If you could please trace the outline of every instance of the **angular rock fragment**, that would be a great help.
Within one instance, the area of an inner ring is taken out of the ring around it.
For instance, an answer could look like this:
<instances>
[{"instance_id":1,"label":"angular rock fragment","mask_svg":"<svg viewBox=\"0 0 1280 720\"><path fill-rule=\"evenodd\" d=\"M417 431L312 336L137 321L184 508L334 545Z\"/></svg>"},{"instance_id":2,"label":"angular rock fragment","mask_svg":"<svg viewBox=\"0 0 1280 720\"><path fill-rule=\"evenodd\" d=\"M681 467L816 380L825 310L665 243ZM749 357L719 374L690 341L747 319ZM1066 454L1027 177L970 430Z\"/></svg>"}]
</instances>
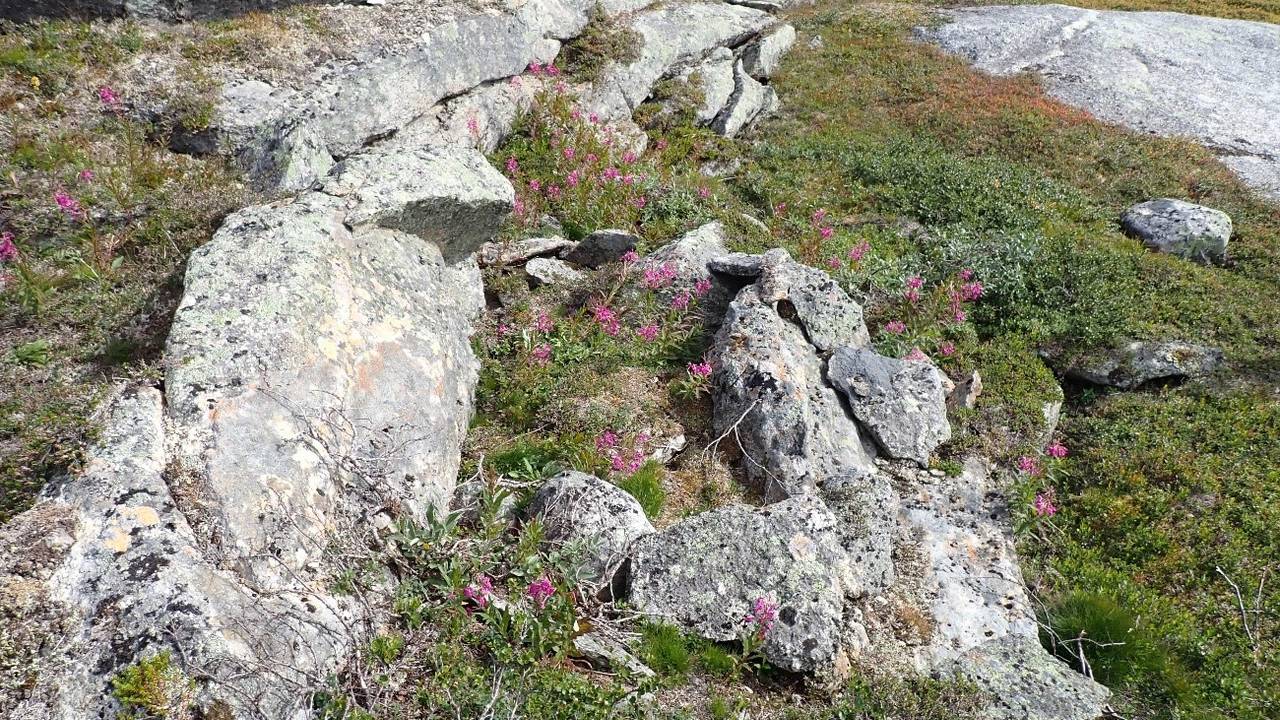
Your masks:
<instances>
[{"instance_id":1,"label":"angular rock fragment","mask_svg":"<svg viewBox=\"0 0 1280 720\"><path fill-rule=\"evenodd\" d=\"M829 352L840 346L861 347L868 345L870 341L861 306L850 298L834 279L826 273L792 260L784 249L774 249L765 253L759 283L759 296L765 302L775 304L779 312L791 319L792 315L802 328L809 343L821 352Z\"/></svg>"},{"instance_id":2,"label":"angular rock fragment","mask_svg":"<svg viewBox=\"0 0 1280 720\"><path fill-rule=\"evenodd\" d=\"M583 239L574 247L561 254L561 259L578 266L595 269L612 262L616 262L627 252L635 249L640 239L633 234L623 230L613 229L596 230Z\"/></svg>"},{"instance_id":3,"label":"angular rock fragment","mask_svg":"<svg viewBox=\"0 0 1280 720\"><path fill-rule=\"evenodd\" d=\"M839 642L847 578L851 571L848 558L839 544L837 520L817 498L805 495L761 508L732 506L696 515L654 535L639 540L631 555L630 603L640 612L651 614L679 624L708 639L720 641L737 640L758 628L744 620L759 598L778 606L777 618L765 635L763 651L770 663L790 671L838 675L848 670Z\"/></svg>"},{"instance_id":4,"label":"angular rock fragment","mask_svg":"<svg viewBox=\"0 0 1280 720\"><path fill-rule=\"evenodd\" d=\"M745 287L730 305L710 352L713 368L714 427L717 434L730 433L729 441L744 452L743 469L770 501L816 492L826 481L843 476L873 471L876 451L869 437L864 440L835 390L826 382L824 364L800 325L787 319L760 297L759 284Z\"/></svg>"},{"instance_id":5,"label":"angular rock fragment","mask_svg":"<svg viewBox=\"0 0 1280 720\"><path fill-rule=\"evenodd\" d=\"M746 72L740 60L734 70L734 91L724 108L710 125L716 133L729 137L734 137L745 127L759 116L771 113L777 109L778 103L776 92L772 88L762 84Z\"/></svg>"},{"instance_id":6,"label":"angular rock fragment","mask_svg":"<svg viewBox=\"0 0 1280 720\"><path fill-rule=\"evenodd\" d=\"M546 540L557 545L581 543L588 555L580 579L596 587L608 589L616 572L634 543L640 538L653 533L654 529L638 502L627 492L608 482L584 473L568 471L551 478L535 494L527 511L527 517L538 519L542 523Z\"/></svg>"},{"instance_id":7,"label":"angular rock fragment","mask_svg":"<svg viewBox=\"0 0 1280 720\"><path fill-rule=\"evenodd\" d=\"M1126 232L1140 240L1150 249L1202 263L1221 262L1225 257L1233 226L1231 219L1225 212L1179 200L1166 198L1139 203L1125 211L1121 218L1121 225Z\"/></svg>"},{"instance_id":8,"label":"angular rock fragment","mask_svg":"<svg viewBox=\"0 0 1280 720\"><path fill-rule=\"evenodd\" d=\"M895 458L908 459L926 467L932 451L950 438L951 431L946 415L946 392L943 374L931 362L902 360L884 357L868 349L841 347L831 356L826 376L846 397L854 415L886 454Z\"/></svg>"},{"instance_id":9,"label":"angular rock fragment","mask_svg":"<svg viewBox=\"0 0 1280 720\"><path fill-rule=\"evenodd\" d=\"M772 77L780 65L782 57L789 51L796 39L796 32L793 26L784 24L771 31L760 39L748 45L742 54L743 66L748 75L762 81Z\"/></svg>"},{"instance_id":10,"label":"angular rock fragment","mask_svg":"<svg viewBox=\"0 0 1280 720\"><path fill-rule=\"evenodd\" d=\"M533 258L525 265L524 272L534 287L546 285L572 286L583 281L584 277L583 273L573 268L564 261L553 258Z\"/></svg>"},{"instance_id":11,"label":"angular rock fragment","mask_svg":"<svg viewBox=\"0 0 1280 720\"><path fill-rule=\"evenodd\" d=\"M714 120L728 102L735 88L734 75L735 60L732 51L723 47L717 49L698 65L684 72L681 77L687 82L692 82L696 77L702 96L702 103L696 110L695 117L697 122L706 124Z\"/></svg>"},{"instance_id":12,"label":"angular rock fragment","mask_svg":"<svg viewBox=\"0 0 1280 720\"><path fill-rule=\"evenodd\" d=\"M940 671L945 674L959 676L971 682L992 699L992 705L984 710L983 717L993 720L1094 720L1101 716L1111 692L1047 653L1036 638L1024 636L1007 636L973 647Z\"/></svg>"},{"instance_id":13,"label":"angular rock fragment","mask_svg":"<svg viewBox=\"0 0 1280 720\"><path fill-rule=\"evenodd\" d=\"M485 243L477 252L477 262L482 267L486 267L521 264L535 257L552 255L570 250L577 244L559 236L526 239L511 243Z\"/></svg>"},{"instance_id":14,"label":"angular rock fragment","mask_svg":"<svg viewBox=\"0 0 1280 720\"><path fill-rule=\"evenodd\" d=\"M467 429L478 365L469 345L470 324L484 303L476 265L449 263L439 247L462 253L480 244L510 210L513 191L474 150L412 155L417 163L434 163L441 172L420 176L408 159L377 154L349 161L329 187L344 197L313 191L288 204L249 207L229 217L210 242L193 253L187 270L186 291L174 319L166 350L167 409L178 438L176 458L199 479L213 545L234 566L266 588L284 584L323 553L323 539L341 522L370 522L377 514L420 513L447 505L456 476L461 438Z\"/></svg>"}]
</instances>

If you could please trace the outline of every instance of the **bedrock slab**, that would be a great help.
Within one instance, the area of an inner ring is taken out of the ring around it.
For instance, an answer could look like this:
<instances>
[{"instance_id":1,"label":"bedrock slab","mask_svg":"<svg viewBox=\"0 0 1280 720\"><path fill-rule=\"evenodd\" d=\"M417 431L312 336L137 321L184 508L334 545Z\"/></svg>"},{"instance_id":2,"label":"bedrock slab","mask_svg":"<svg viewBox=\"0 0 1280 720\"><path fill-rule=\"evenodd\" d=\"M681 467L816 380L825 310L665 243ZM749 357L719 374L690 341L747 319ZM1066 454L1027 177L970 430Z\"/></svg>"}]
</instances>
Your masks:
<instances>
[{"instance_id":1,"label":"bedrock slab","mask_svg":"<svg viewBox=\"0 0 1280 720\"><path fill-rule=\"evenodd\" d=\"M972 62L979 69L1002 77L1031 71L1041 75L1049 95L1101 118L1146 133L1194 138L1210 148L1247 183L1268 197L1280 199L1280 122L1275 118L1280 96L1280 25L1161 12L1096 11L1062 5L1030 5L969 8L943 11L947 24L917 30L918 36Z\"/></svg>"}]
</instances>

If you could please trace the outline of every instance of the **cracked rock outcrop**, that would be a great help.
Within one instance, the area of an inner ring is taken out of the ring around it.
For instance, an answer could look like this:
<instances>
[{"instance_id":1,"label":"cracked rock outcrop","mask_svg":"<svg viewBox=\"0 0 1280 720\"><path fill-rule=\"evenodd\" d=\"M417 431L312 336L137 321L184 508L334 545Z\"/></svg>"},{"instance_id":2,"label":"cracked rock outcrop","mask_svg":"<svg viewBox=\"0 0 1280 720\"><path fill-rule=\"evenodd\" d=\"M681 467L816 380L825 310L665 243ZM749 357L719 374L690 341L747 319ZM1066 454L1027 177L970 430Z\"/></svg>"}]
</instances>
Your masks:
<instances>
[{"instance_id":1,"label":"cracked rock outcrop","mask_svg":"<svg viewBox=\"0 0 1280 720\"><path fill-rule=\"evenodd\" d=\"M1163 12L1097 11L1061 5L1022 5L942 10L949 23L916 31L921 37L971 62L979 69L999 76L1039 72L1050 95L1064 102L1086 110L1100 118L1143 132L1195 138L1219 155L1221 161L1261 193L1280 199L1280 125L1274 118L1280 99L1280 29L1274 24Z\"/></svg>"}]
</instances>

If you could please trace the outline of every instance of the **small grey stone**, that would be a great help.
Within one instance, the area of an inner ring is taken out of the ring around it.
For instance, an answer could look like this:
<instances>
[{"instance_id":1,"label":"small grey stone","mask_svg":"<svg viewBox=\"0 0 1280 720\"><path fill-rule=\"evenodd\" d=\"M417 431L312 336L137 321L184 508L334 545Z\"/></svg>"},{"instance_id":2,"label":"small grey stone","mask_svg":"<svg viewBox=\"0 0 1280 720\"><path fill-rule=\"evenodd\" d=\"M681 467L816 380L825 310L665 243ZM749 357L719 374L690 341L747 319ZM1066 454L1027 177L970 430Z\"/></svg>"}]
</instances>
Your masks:
<instances>
[{"instance_id":1,"label":"small grey stone","mask_svg":"<svg viewBox=\"0 0 1280 720\"><path fill-rule=\"evenodd\" d=\"M696 515L637 542L631 556L630 602L638 611L677 623L710 640L732 641L755 629L743 620L758 598L780 605L776 622L765 637L763 650L770 663L793 672L838 673L844 658L838 640L845 604L845 588L851 572L848 558L838 541L838 522L818 498L806 495L761 508L731 506Z\"/></svg>"},{"instance_id":2,"label":"small grey stone","mask_svg":"<svg viewBox=\"0 0 1280 720\"><path fill-rule=\"evenodd\" d=\"M655 672L634 656L621 641L616 640L597 630L592 630L577 636L573 639L575 655L603 665L604 670L624 671L638 678L649 678L655 676Z\"/></svg>"},{"instance_id":3,"label":"small grey stone","mask_svg":"<svg viewBox=\"0 0 1280 720\"><path fill-rule=\"evenodd\" d=\"M524 271L533 286L552 285L571 286L582 282L585 277L582 272L576 270L567 263L559 259L538 257L531 259L525 264Z\"/></svg>"},{"instance_id":4,"label":"small grey stone","mask_svg":"<svg viewBox=\"0 0 1280 720\"><path fill-rule=\"evenodd\" d=\"M627 492L604 480L577 471L567 471L548 480L535 494L527 510L527 516L542 521L545 541L556 544L583 543L589 553L579 579L599 588L607 590L635 540L653 533L654 529L638 502Z\"/></svg>"},{"instance_id":5,"label":"small grey stone","mask_svg":"<svg viewBox=\"0 0 1280 720\"><path fill-rule=\"evenodd\" d=\"M1224 258L1233 227L1230 217L1221 211L1175 199L1157 199L1134 205L1121 216L1121 223L1125 231L1142 241L1147 248L1202 263L1221 262Z\"/></svg>"},{"instance_id":6,"label":"small grey stone","mask_svg":"<svg viewBox=\"0 0 1280 720\"><path fill-rule=\"evenodd\" d=\"M619 260L627 251L634 250L641 239L625 230L605 229L595 231L586 237L574 247L562 253L561 259L578 266L594 269Z\"/></svg>"},{"instance_id":7,"label":"small grey stone","mask_svg":"<svg viewBox=\"0 0 1280 720\"><path fill-rule=\"evenodd\" d=\"M946 415L946 396L942 374L932 363L925 361L907 361L884 357L868 349L843 347L836 350L829 362L827 376L833 385L845 395L854 415L887 454L893 457L912 460L926 467L934 449L950 438L951 431Z\"/></svg>"},{"instance_id":8,"label":"small grey stone","mask_svg":"<svg viewBox=\"0 0 1280 720\"><path fill-rule=\"evenodd\" d=\"M715 258L708 263L708 268L713 272L739 278L755 279L761 274L764 264L764 255L733 252L721 257Z\"/></svg>"}]
</instances>

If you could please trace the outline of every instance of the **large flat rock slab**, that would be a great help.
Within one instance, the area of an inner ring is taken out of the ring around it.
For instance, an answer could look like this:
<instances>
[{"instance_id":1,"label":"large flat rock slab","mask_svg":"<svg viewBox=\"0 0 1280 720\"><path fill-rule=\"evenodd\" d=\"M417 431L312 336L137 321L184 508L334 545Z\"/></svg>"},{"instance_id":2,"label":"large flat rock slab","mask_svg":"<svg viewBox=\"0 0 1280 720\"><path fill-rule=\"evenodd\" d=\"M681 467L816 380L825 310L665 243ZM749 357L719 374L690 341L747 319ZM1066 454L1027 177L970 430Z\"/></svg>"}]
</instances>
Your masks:
<instances>
[{"instance_id":1,"label":"large flat rock slab","mask_svg":"<svg viewBox=\"0 0 1280 720\"><path fill-rule=\"evenodd\" d=\"M1263 194L1280 200L1280 123L1276 116L1280 93L1280 25L1161 12L1096 11L1062 5L973 7L942 12L949 22L939 27L918 29L917 35L971 61L981 71L1004 76L1027 72L1039 72L1050 95L1066 103L1086 110L1103 120L1157 135L1192 137L1215 151L1243 180Z\"/></svg>"}]
</instances>

